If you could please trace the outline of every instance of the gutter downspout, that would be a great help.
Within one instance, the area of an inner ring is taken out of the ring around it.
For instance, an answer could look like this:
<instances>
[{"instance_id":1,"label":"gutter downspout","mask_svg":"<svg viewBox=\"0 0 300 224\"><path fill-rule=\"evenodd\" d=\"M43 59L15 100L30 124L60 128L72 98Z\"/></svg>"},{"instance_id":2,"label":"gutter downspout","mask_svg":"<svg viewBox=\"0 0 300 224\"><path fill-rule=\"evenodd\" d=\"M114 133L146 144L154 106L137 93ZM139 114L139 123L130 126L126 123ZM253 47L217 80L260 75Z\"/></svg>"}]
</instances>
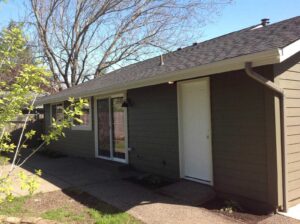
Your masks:
<instances>
[{"instance_id":1,"label":"gutter downspout","mask_svg":"<svg viewBox=\"0 0 300 224\"><path fill-rule=\"evenodd\" d=\"M283 212L287 212L287 183L286 162L286 140L285 109L285 95L284 90L279 87L273 82L265 78L261 75L252 70L252 62L246 62L245 65L245 70L247 75L251 78L265 86L275 92L279 95L280 105L280 111L281 141L281 148L282 164L282 168L283 200Z\"/></svg>"}]
</instances>

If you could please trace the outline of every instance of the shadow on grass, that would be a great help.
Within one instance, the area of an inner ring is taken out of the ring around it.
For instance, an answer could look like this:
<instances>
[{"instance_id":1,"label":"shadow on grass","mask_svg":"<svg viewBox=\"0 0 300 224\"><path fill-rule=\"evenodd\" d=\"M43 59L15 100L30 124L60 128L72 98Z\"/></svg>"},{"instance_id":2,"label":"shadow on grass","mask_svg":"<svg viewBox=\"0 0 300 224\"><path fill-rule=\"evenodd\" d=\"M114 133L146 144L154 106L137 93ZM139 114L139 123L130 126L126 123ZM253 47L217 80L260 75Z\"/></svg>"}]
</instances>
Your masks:
<instances>
[{"instance_id":1,"label":"shadow on grass","mask_svg":"<svg viewBox=\"0 0 300 224\"><path fill-rule=\"evenodd\" d=\"M123 213L122 211L113 206L108 204L85 192L75 188L68 188L70 189L66 189L62 190L62 192L81 204L91 209L97 210L104 214L110 214L108 215Z\"/></svg>"},{"instance_id":2,"label":"shadow on grass","mask_svg":"<svg viewBox=\"0 0 300 224\"><path fill-rule=\"evenodd\" d=\"M66 190L46 193L40 193L30 196L16 197L13 201L0 204L0 215L23 218L28 217L33 217L37 218L40 217L47 220L52 220L61 223L66 223L79 224L83 223L90 224L110 224L108 223L121 224L125 223L132 224L137 224L141 223L140 221L112 206L86 193L76 189L64 189Z\"/></svg>"}]
</instances>

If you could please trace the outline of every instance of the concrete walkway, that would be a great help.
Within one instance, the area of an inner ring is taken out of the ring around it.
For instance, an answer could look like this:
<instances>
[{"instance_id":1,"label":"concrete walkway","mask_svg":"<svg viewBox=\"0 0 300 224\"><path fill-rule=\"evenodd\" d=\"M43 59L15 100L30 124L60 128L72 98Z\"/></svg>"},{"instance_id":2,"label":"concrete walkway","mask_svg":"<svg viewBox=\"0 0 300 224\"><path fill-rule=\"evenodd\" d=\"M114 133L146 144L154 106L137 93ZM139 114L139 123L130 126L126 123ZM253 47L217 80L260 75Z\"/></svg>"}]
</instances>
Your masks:
<instances>
[{"instance_id":1,"label":"concrete walkway","mask_svg":"<svg viewBox=\"0 0 300 224\"><path fill-rule=\"evenodd\" d=\"M99 183L84 187L84 190L94 196L125 211L146 223L153 223L177 224L188 223L192 224L207 223L237 223L232 220L222 216L217 215L205 209L189 206L182 203L182 201L178 201L174 199L160 195L123 180L116 181L112 181L104 183Z\"/></svg>"},{"instance_id":2,"label":"concrete walkway","mask_svg":"<svg viewBox=\"0 0 300 224\"><path fill-rule=\"evenodd\" d=\"M40 192L47 192L66 189L67 188L75 188L86 192L130 214L145 223L154 224L168 223L177 224L187 223L192 224L200 223L204 224L219 223L225 224L233 223L237 223L236 221L227 217L219 215L202 208L190 206L183 201L159 194L123 179L137 174L127 169L123 170L123 168L118 165L98 159L83 159L67 157L54 159L51 159L44 156L36 155L26 164L22 170L29 173L37 169L41 169L43 174L40 180L41 183ZM14 194L22 195L27 193L18 188ZM16 186L20 185L16 181Z\"/></svg>"},{"instance_id":3,"label":"concrete walkway","mask_svg":"<svg viewBox=\"0 0 300 224\"><path fill-rule=\"evenodd\" d=\"M178 192L178 187L168 187L168 192L165 192L166 188L159 189L160 194L137 185L125 180L127 178L138 174L136 172L123 168L124 165L109 162L104 160L96 159L85 159L66 157L53 159L43 156L35 155L23 168L15 171L23 171L29 174L34 172L35 169L41 169L43 174L39 181L41 182L40 192L48 192L73 188L82 190L107 203L127 212L145 223L152 224L186 224L196 224L241 223L224 215L212 212L206 209L194 206L194 201L182 200L182 197L190 197L188 191L193 187L189 184L184 184L184 189L188 192ZM279 215L275 215L259 223L266 223L299 224L299 220L291 219ZM28 192L18 189L19 183L15 181L16 188L15 195L24 195ZM180 197L170 197L170 192L175 192Z\"/></svg>"},{"instance_id":4,"label":"concrete walkway","mask_svg":"<svg viewBox=\"0 0 300 224\"><path fill-rule=\"evenodd\" d=\"M125 168L120 165L97 159L83 159L67 157L62 158L52 159L43 156L35 155L26 165L22 170L29 173L36 169L40 169L44 172L40 180L41 183L40 192L47 192L59 190L63 190L67 188L75 188L86 192L105 202L110 204L122 210L127 212L145 223L152 224L181 224L185 223L192 224L212 224L210 223L219 224L240 223L235 220L229 218L212 212L206 209L192 206L185 201L178 198L172 198L166 195L159 194L127 181L123 179L138 174ZM276 223L278 220L278 215L270 218L267 223ZM27 193L18 188L14 194L23 195ZM281 223L292 223L280 216ZM20 185L15 181L16 186Z\"/></svg>"},{"instance_id":5,"label":"concrete walkway","mask_svg":"<svg viewBox=\"0 0 300 224\"><path fill-rule=\"evenodd\" d=\"M163 194L159 194L127 181L123 180L138 173L126 169L122 169L122 165L109 162L97 159L84 159L68 157L53 159L42 156L36 155L29 161L24 168L19 170L29 173L33 173L35 169L40 169L44 172L40 180L41 185L40 192L48 192L70 188L80 189L107 203L127 212L145 223L152 224L200 224L219 224L242 223L225 216L212 212L206 209L190 205L193 204L179 198L185 195L189 197L189 194L184 193L178 198L171 198L164 193L165 188L161 189ZM258 223L265 224L277 223L284 224L300 224L298 220L292 219L279 215L274 215ZM14 194L21 195L28 193L19 189ZM175 186L174 190L171 186L171 191L179 191ZM189 184L186 184L185 190L189 190ZM15 181L17 187L20 185Z\"/></svg>"}]
</instances>

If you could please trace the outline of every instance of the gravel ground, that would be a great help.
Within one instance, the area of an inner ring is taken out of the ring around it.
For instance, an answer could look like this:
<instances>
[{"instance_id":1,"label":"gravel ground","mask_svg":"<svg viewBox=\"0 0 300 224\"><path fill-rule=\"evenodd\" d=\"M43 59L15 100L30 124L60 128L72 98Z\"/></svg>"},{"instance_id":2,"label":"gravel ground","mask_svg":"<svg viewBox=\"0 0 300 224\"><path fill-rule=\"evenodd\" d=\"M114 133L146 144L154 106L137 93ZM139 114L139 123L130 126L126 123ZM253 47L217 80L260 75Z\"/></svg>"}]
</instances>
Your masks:
<instances>
[{"instance_id":1,"label":"gravel ground","mask_svg":"<svg viewBox=\"0 0 300 224\"><path fill-rule=\"evenodd\" d=\"M266 219L265 219L258 223L260 224L300 224L300 221L295 219L290 218L277 214L275 215L274 215Z\"/></svg>"}]
</instances>

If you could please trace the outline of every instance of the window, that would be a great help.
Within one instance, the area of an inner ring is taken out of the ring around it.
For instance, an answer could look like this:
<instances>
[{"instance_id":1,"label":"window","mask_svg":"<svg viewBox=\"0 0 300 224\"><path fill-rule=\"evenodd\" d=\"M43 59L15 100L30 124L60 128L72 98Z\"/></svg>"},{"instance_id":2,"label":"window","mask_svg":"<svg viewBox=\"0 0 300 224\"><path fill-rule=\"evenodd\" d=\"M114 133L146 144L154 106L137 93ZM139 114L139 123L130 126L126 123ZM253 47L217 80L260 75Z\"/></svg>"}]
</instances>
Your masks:
<instances>
[{"instance_id":1,"label":"window","mask_svg":"<svg viewBox=\"0 0 300 224\"><path fill-rule=\"evenodd\" d=\"M74 130L91 130L91 100L89 99L87 99L87 105L84 106L82 110L83 114L77 117L83 122L81 123L80 123L75 120L74 119L73 124L76 125L71 128Z\"/></svg>"},{"instance_id":2,"label":"window","mask_svg":"<svg viewBox=\"0 0 300 224\"><path fill-rule=\"evenodd\" d=\"M52 114L52 118L54 118L55 119L57 123L61 123L63 121L64 117L64 104L62 103L58 103L60 104L53 104L51 107Z\"/></svg>"}]
</instances>

